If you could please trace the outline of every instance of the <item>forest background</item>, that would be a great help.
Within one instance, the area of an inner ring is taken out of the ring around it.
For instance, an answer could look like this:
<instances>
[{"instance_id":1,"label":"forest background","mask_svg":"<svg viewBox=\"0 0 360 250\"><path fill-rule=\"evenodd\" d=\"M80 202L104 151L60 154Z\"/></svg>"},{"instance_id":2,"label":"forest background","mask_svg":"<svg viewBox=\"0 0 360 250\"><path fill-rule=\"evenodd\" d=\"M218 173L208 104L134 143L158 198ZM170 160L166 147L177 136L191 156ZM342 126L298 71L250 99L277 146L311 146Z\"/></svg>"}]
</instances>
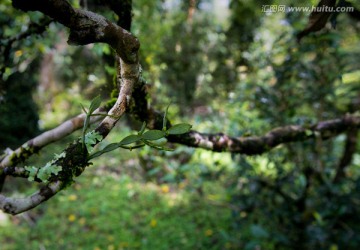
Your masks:
<instances>
[{"instance_id":1,"label":"forest background","mask_svg":"<svg viewBox=\"0 0 360 250\"><path fill-rule=\"evenodd\" d=\"M244 138L276 136L276 129L291 125L305 128L303 137L284 139L274 146L256 147L252 150L234 151L224 148L209 150L168 142L173 151L157 150L148 146L133 150L117 149L92 160L92 165L68 187L46 202L29 211L13 216L0 212L0 249L313 249L357 249L360 245L360 153L357 142L359 135L360 76L359 3L355 1L328 1L340 6L353 6L355 11L311 17L309 12L265 11L266 6L317 6L319 1L281 1L229 0L151 1L133 1L131 31L140 41L139 57L149 104L163 114L169 106L167 117L173 124L182 123L191 124L193 130L219 137ZM11 0L0 0L1 77L0 94L0 150L6 152L82 113L82 106L89 107L95 96L100 96L103 105L114 97L114 77L116 73L113 50L106 44L96 43L83 46L67 45L68 29L39 12L25 12L13 7ZM82 135L81 129L48 146L27 160L23 165L44 165ZM143 121L134 119L129 113L121 120L96 150L104 149L108 145L138 131ZM39 186L27 180L7 176L2 192L9 196L24 197L34 192ZM117 15L101 0L73 1L71 6L93 11L114 22L119 21ZM323 132L322 128L334 121L349 121L355 124ZM311 24L317 18L320 29Z\"/></svg>"}]
</instances>

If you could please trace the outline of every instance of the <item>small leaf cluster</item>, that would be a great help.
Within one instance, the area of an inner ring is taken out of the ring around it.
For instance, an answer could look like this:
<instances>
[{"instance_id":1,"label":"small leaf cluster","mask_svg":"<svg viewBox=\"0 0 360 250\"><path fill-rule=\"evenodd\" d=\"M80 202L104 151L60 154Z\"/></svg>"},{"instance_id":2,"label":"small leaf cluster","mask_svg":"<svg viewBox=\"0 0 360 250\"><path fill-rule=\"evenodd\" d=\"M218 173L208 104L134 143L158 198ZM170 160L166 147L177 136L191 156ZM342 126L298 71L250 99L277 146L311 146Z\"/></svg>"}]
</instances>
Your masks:
<instances>
[{"instance_id":1,"label":"small leaf cluster","mask_svg":"<svg viewBox=\"0 0 360 250\"><path fill-rule=\"evenodd\" d=\"M88 153L89 151L89 153L93 151L94 145L98 142L96 141L100 141L104 138L99 133L95 131L90 131L92 132L88 132L85 136L84 143L86 147Z\"/></svg>"},{"instance_id":2,"label":"small leaf cluster","mask_svg":"<svg viewBox=\"0 0 360 250\"><path fill-rule=\"evenodd\" d=\"M49 179L52 175L58 175L58 174L62 169L62 167L55 164L60 158L64 158L65 157L65 153L64 152L59 155L55 154L55 156L53 160L49 162L44 166L40 168L38 168L34 166L26 166L24 167L29 173L28 181L34 181L36 177L38 179L39 179L44 183L48 183Z\"/></svg>"},{"instance_id":3,"label":"small leaf cluster","mask_svg":"<svg viewBox=\"0 0 360 250\"><path fill-rule=\"evenodd\" d=\"M101 99L100 96L96 96L91 102L90 107L89 105L88 111L82 106L83 111L86 113L86 118L85 118L83 127L82 132L82 139L83 147L87 146L86 147L89 153L91 151L88 149L92 148L92 145L96 143L96 140L94 140L95 138L99 140L101 140L100 135L96 136L95 133L91 134L90 133L86 134L86 132L90 124L90 120L91 116L95 116L94 115L95 110L99 108L101 103ZM99 115L103 115L101 114L96 114ZM92 143L89 142L92 141Z\"/></svg>"},{"instance_id":4,"label":"small leaf cluster","mask_svg":"<svg viewBox=\"0 0 360 250\"><path fill-rule=\"evenodd\" d=\"M163 126L162 130L149 130L145 131L146 125L144 121L139 133L127 136L117 143L112 143L108 145L103 149L89 156L88 160L98 157L103 154L114 150L118 148L122 148L131 150L133 149L142 147L146 145L158 150L172 151L174 150L165 146L167 141L166 136L171 135L178 135L183 134L189 132L192 126L190 124L184 123L177 124L173 126L168 129L166 129L168 107L165 112L163 119Z\"/></svg>"}]
</instances>

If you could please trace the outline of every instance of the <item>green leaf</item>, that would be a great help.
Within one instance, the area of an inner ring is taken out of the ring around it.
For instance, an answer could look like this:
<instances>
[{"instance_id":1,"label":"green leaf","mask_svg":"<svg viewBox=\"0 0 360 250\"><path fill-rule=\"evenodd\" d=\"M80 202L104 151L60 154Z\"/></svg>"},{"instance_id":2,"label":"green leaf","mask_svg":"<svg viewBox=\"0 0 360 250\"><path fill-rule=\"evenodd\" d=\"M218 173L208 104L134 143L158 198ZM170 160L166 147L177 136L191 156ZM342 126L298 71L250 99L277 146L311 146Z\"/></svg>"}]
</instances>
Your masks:
<instances>
[{"instance_id":1,"label":"green leaf","mask_svg":"<svg viewBox=\"0 0 360 250\"><path fill-rule=\"evenodd\" d=\"M163 138L165 136L165 132L160 130L148 130L150 131L146 131L142 136L142 139L149 140L157 140Z\"/></svg>"},{"instance_id":2,"label":"green leaf","mask_svg":"<svg viewBox=\"0 0 360 250\"><path fill-rule=\"evenodd\" d=\"M52 174L57 175L62 169L62 167L60 166L52 165L51 162L48 162L44 167L40 168L37 174L37 176L42 182L47 183Z\"/></svg>"},{"instance_id":3,"label":"green leaf","mask_svg":"<svg viewBox=\"0 0 360 250\"><path fill-rule=\"evenodd\" d=\"M167 147L161 146L159 147L152 147L159 150L168 151L174 151L175 149Z\"/></svg>"},{"instance_id":4,"label":"green leaf","mask_svg":"<svg viewBox=\"0 0 360 250\"><path fill-rule=\"evenodd\" d=\"M133 143L134 143L141 140L142 137L139 135L130 135L126 137L119 142L119 145L127 145Z\"/></svg>"},{"instance_id":5,"label":"green leaf","mask_svg":"<svg viewBox=\"0 0 360 250\"><path fill-rule=\"evenodd\" d=\"M180 123L182 124L177 124L168 129L167 132L168 134L175 135L183 134L189 132L192 126L192 125L184 123Z\"/></svg>"},{"instance_id":6,"label":"green leaf","mask_svg":"<svg viewBox=\"0 0 360 250\"><path fill-rule=\"evenodd\" d=\"M98 157L103 154L114 150L120 147L119 143L112 143L108 145L103 149L101 150L96 152L88 157L88 160Z\"/></svg>"},{"instance_id":7,"label":"green leaf","mask_svg":"<svg viewBox=\"0 0 360 250\"><path fill-rule=\"evenodd\" d=\"M136 149L144 146L146 145L143 143L140 144L132 146L119 146L122 148L127 149L131 151L132 149Z\"/></svg>"},{"instance_id":8,"label":"green leaf","mask_svg":"<svg viewBox=\"0 0 360 250\"><path fill-rule=\"evenodd\" d=\"M162 181L167 182L173 182L175 181L177 176L175 176L177 175L173 173L169 173L167 174L163 177L161 179Z\"/></svg>"},{"instance_id":9,"label":"green leaf","mask_svg":"<svg viewBox=\"0 0 360 250\"><path fill-rule=\"evenodd\" d=\"M305 135L308 136L312 136L313 135L313 131L308 129L306 130L305 131Z\"/></svg>"},{"instance_id":10,"label":"green leaf","mask_svg":"<svg viewBox=\"0 0 360 250\"><path fill-rule=\"evenodd\" d=\"M174 151L174 149L165 147L164 146L160 146L150 142L150 141L145 140L144 143L149 146L155 149L159 150L170 151Z\"/></svg>"},{"instance_id":11,"label":"green leaf","mask_svg":"<svg viewBox=\"0 0 360 250\"><path fill-rule=\"evenodd\" d=\"M155 167L157 168L154 168L147 172L147 175L152 176L156 174L162 170L160 167Z\"/></svg>"},{"instance_id":12,"label":"green leaf","mask_svg":"<svg viewBox=\"0 0 360 250\"><path fill-rule=\"evenodd\" d=\"M93 150L93 145L97 143L97 142L102 140L103 139L102 134L101 136L98 132L92 131L88 133L87 133L84 140L86 147L87 151L90 152Z\"/></svg>"},{"instance_id":13,"label":"green leaf","mask_svg":"<svg viewBox=\"0 0 360 250\"><path fill-rule=\"evenodd\" d=\"M161 138L157 140L151 141L151 143L158 146L162 146L166 144L168 140L164 137Z\"/></svg>"},{"instance_id":14,"label":"green leaf","mask_svg":"<svg viewBox=\"0 0 360 250\"><path fill-rule=\"evenodd\" d=\"M84 123L82 133L82 137L83 147L85 144L85 134L88 127L90 117L87 113Z\"/></svg>"},{"instance_id":15,"label":"green leaf","mask_svg":"<svg viewBox=\"0 0 360 250\"><path fill-rule=\"evenodd\" d=\"M269 237L269 233L262 227L260 225L254 224L252 224L250 229L253 236L257 238L265 238Z\"/></svg>"},{"instance_id":16,"label":"green leaf","mask_svg":"<svg viewBox=\"0 0 360 250\"><path fill-rule=\"evenodd\" d=\"M121 145L118 144L120 143L112 143L108 145L102 150L101 151L105 153L108 152L112 151L120 147Z\"/></svg>"},{"instance_id":17,"label":"green leaf","mask_svg":"<svg viewBox=\"0 0 360 250\"><path fill-rule=\"evenodd\" d=\"M101 103L101 99L99 94L98 96L97 96L92 100L90 105L89 110L90 116L98 107L99 109L99 107Z\"/></svg>"},{"instance_id":18,"label":"green leaf","mask_svg":"<svg viewBox=\"0 0 360 250\"><path fill-rule=\"evenodd\" d=\"M84 106L80 103L80 105L85 114L87 114L87 112Z\"/></svg>"},{"instance_id":19,"label":"green leaf","mask_svg":"<svg viewBox=\"0 0 360 250\"><path fill-rule=\"evenodd\" d=\"M85 117L82 133L82 141L84 146L85 144L85 135L86 131L89 126L90 118L93 112L99 107L101 103L101 99L99 95L92 99L89 109L88 113L87 114L83 106L81 105L83 109L86 114L86 119Z\"/></svg>"},{"instance_id":20,"label":"green leaf","mask_svg":"<svg viewBox=\"0 0 360 250\"><path fill-rule=\"evenodd\" d=\"M66 157L66 153L65 152L61 152L63 153L57 154L55 152L54 157L54 161L58 160L58 159Z\"/></svg>"},{"instance_id":21,"label":"green leaf","mask_svg":"<svg viewBox=\"0 0 360 250\"><path fill-rule=\"evenodd\" d=\"M30 181L34 181L35 178L38 171L38 170L39 169L34 166L26 166L24 167L29 173L29 175L28 180Z\"/></svg>"},{"instance_id":22,"label":"green leaf","mask_svg":"<svg viewBox=\"0 0 360 250\"><path fill-rule=\"evenodd\" d=\"M138 135L142 135L144 133L146 126L146 122L144 121L140 130L138 133Z\"/></svg>"},{"instance_id":23,"label":"green leaf","mask_svg":"<svg viewBox=\"0 0 360 250\"><path fill-rule=\"evenodd\" d=\"M169 104L166 109L164 114L163 121L163 126L162 130L165 131L166 130L167 116L168 110L170 106L170 104Z\"/></svg>"},{"instance_id":24,"label":"green leaf","mask_svg":"<svg viewBox=\"0 0 360 250\"><path fill-rule=\"evenodd\" d=\"M120 143L112 143L108 145L104 148L105 149L96 152L88 157L87 159L90 160L94 158L98 157L105 153L112 151L118 148L122 148L131 150L134 149L139 148L144 146L146 144L141 144L130 147L125 146Z\"/></svg>"}]
</instances>

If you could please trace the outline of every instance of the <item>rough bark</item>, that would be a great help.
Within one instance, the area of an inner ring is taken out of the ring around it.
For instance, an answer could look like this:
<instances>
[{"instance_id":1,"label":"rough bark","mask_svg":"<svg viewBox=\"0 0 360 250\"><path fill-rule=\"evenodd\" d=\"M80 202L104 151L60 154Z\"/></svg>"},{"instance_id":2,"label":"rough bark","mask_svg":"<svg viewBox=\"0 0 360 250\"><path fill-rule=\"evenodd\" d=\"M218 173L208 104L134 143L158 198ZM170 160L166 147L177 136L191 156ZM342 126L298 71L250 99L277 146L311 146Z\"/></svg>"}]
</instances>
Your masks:
<instances>
[{"instance_id":1,"label":"rough bark","mask_svg":"<svg viewBox=\"0 0 360 250\"><path fill-rule=\"evenodd\" d=\"M70 28L70 33L68 43L76 45L83 45L91 43L107 43L116 51L119 60L121 87L117 101L100 124L94 131L100 134L102 139L109 133L116 123L126 111L128 107L134 87L138 81L140 74L140 66L138 60L138 52L140 45L138 39L129 32L99 15L92 12L79 9L74 9L68 1L62 0L36 0L32 1L22 0L13 0L13 6L18 9L25 11L39 11L67 27ZM60 174L50 176L49 183L31 196L24 198L11 198L0 194L0 209L11 214L17 214L35 207L53 196L73 181L73 177L80 175L88 164L87 159L88 152L84 149L82 140L78 140L70 145L63 152L65 155L53 161L55 165L61 167ZM84 117L78 117L63 124L54 130L45 133L35 138L1 160L0 176L13 174L19 176L26 177L28 173L23 168L15 167L17 163L27 157L39 148L75 130L84 121Z\"/></svg>"},{"instance_id":2,"label":"rough bark","mask_svg":"<svg viewBox=\"0 0 360 250\"><path fill-rule=\"evenodd\" d=\"M141 70L138 60L139 41L128 31L129 27L123 28L101 16L92 12L73 8L68 1L62 0L13 0L13 7L26 11L39 11L52 18L70 29L69 44L82 45L101 42L109 44L115 51L117 55L118 75L120 86L119 95L116 102L95 130L102 137L96 143L100 142L108 134L125 112L129 112L142 121L146 121L149 128L162 129L163 114L148 106L146 99L146 89L140 79ZM320 122L311 126L306 127L293 125L276 128L261 136L240 137L236 138L221 133L207 134L194 131L178 136L167 136L170 142L181 144L192 147L201 148L218 152L229 152L250 155L262 154L282 144L319 138L326 139L336 136L347 131L357 130L360 126L360 116L352 115L347 115L342 118ZM73 178L81 174L88 164L87 158L88 152L82 147L82 143L79 139L64 150L65 156L57 159L54 164L62 167L60 174L51 176L48 183L38 191L26 198L10 198L0 194L0 209L11 214L17 214L35 207L53 196L72 182ZM42 134L26 143L21 147L10 153L0 158L0 179L7 175L22 177L29 177L29 172L25 169L16 165L41 148L69 134L83 126L85 115L81 115L64 123L58 127ZM350 163L346 158L340 166ZM92 121L98 121L100 117L95 117ZM124 22L126 27L132 23ZM109 0L109 6L114 7ZM134 103L129 102L133 97Z\"/></svg>"}]
</instances>

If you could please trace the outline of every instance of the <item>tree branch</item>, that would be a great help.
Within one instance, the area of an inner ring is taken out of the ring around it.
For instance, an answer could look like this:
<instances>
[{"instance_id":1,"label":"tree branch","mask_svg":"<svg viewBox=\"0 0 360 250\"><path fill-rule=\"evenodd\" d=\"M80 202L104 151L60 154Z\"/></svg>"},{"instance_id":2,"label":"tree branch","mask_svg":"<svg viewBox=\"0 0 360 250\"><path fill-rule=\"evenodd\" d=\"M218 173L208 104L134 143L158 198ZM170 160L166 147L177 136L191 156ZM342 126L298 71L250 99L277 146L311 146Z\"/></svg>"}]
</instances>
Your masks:
<instances>
[{"instance_id":1,"label":"tree branch","mask_svg":"<svg viewBox=\"0 0 360 250\"><path fill-rule=\"evenodd\" d=\"M95 131L105 138L123 114L129 110L131 98L135 88L141 87L139 80L141 71L138 59L139 42L132 34L101 16L89 11L74 9L66 0L35 0L31 1L23 0L13 0L13 7L26 11L37 10L53 18L70 29L69 43L79 45L102 42L110 45L116 52L118 56L121 87L117 101ZM295 126L287 126L274 129L262 136L242 137L238 138L230 137L221 133L215 134L206 134L195 131L179 136L168 136L168 141L193 147L202 148L218 152L230 152L250 155L261 154L281 144L312 139L318 137L324 139L333 137L350 129L360 127L360 116L348 115L339 119L324 121L309 127ZM82 148L82 143L79 139L64 150L65 155L54 163L62 168L58 176L52 175L48 184L32 195L26 198L11 198L0 195L0 209L12 214L16 214L30 209L49 199L71 182L73 177L80 175L88 164L86 148ZM73 124L70 120L70 123L60 125L57 131L42 134L18 149L10 156L5 157L0 163L0 175L7 166L15 166L13 161L20 155L26 156L26 149L29 145L34 149L41 147L73 131L81 123ZM132 113L147 121L150 127L161 129L162 114L146 106L146 99L140 98L135 98L135 103ZM22 168L5 173L21 176L26 174ZM142 107L146 107L146 117L142 117L144 110L138 110ZM147 92L143 91L140 95Z\"/></svg>"},{"instance_id":2,"label":"tree branch","mask_svg":"<svg viewBox=\"0 0 360 250\"><path fill-rule=\"evenodd\" d=\"M140 66L138 63L134 64L127 64L120 58L119 66L120 68L120 79L121 87L119 95L115 104L112 108L108 113L108 115L95 130L97 132L104 137L108 136L107 135L115 125L116 123L126 111L128 109L134 88L138 83L140 76Z\"/></svg>"},{"instance_id":3,"label":"tree branch","mask_svg":"<svg viewBox=\"0 0 360 250\"><path fill-rule=\"evenodd\" d=\"M73 8L67 0L35 0L31 1L25 0L13 0L12 4L16 8L25 11L39 11L67 27L70 28L69 43L77 45L86 45L86 44L99 42L108 44L112 47L125 63L138 63L138 52L140 45L138 39L129 32L106 19L102 16L92 12Z\"/></svg>"},{"instance_id":4,"label":"tree branch","mask_svg":"<svg viewBox=\"0 0 360 250\"><path fill-rule=\"evenodd\" d=\"M104 139L127 109L130 101L133 90L140 76L140 66L138 60L138 52L140 44L136 37L124 29L109 21L104 17L89 11L81 10L75 10L68 1L62 0L35 0L30 2L26 0L13 0L13 6L24 11L39 11L53 18L70 29L69 42L71 44L82 45L101 42L109 44L116 52L119 57L120 77L122 86L117 100L115 104L110 110L107 116L94 131L101 135L102 139L96 142L97 143ZM84 171L85 167L89 164L87 159L88 153L80 139L66 148L56 161L51 163L62 170L57 174L52 174L47 185L31 196L24 198L10 198L0 195L0 209L8 213L15 214L20 213L35 207L50 198L73 181L73 177L79 176ZM40 138L45 140L40 140L37 144L45 144L52 136L48 135ZM10 157L5 163L9 164ZM73 125L67 124L72 129ZM61 131L67 131L67 129L61 129ZM22 173L21 169L17 172Z\"/></svg>"},{"instance_id":5,"label":"tree branch","mask_svg":"<svg viewBox=\"0 0 360 250\"><path fill-rule=\"evenodd\" d=\"M77 130L83 127L84 120L86 115L85 114L81 114L69 120L68 120L61 124L57 127L51 130L47 131L32 139L23 144L22 146L8 154L0 161L0 174L6 168L15 166L19 163L22 162L41 149L49 144L59 140L63 138ZM100 116L92 116L89 123L94 123L98 121L103 117ZM94 114L107 114L102 110L106 110L103 107L94 112Z\"/></svg>"},{"instance_id":6,"label":"tree branch","mask_svg":"<svg viewBox=\"0 0 360 250\"><path fill-rule=\"evenodd\" d=\"M238 138L230 137L222 133L214 134L208 134L192 131L186 134L179 136L169 136L168 139L171 142L178 143L192 147L208 149L217 152L229 152L250 155L255 155L264 153L281 144L308 140L318 137L323 139L327 139L338 135L352 128L356 128L360 127L360 116L352 116L348 115L339 119L323 121L309 127L295 126L295 125L276 128L261 136L242 137Z\"/></svg>"},{"instance_id":7,"label":"tree branch","mask_svg":"<svg viewBox=\"0 0 360 250\"><path fill-rule=\"evenodd\" d=\"M231 137L222 133L216 133L212 134L195 131L191 131L180 136L168 136L168 141L192 147L205 149L217 152L228 152L249 155L256 155L264 153L281 144L309 140L317 137L323 139L334 137L351 129L360 127L360 116L351 115L347 115L342 118L332 120L322 121L311 126L303 126L293 125L276 128L270 131L266 134L262 136L240 137ZM162 124L163 114L148 106L146 99L146 89L143 82L138 85L134 95L134 104L130 112L138 120L147 122L147 126L152 129L162 129Z\"/></svg>"},{"instance_id":8,"label":"tree branch","mask_svg":"<svg viewBox=\"0 0 360 250\"><path fill-rule=\"evenodd\" d=\"M5 196L0 194L0 209L7 213L14 215L31 209L35 207L39 204L47 200L64 188L61 181L56 181L48 185L41 188L41 189L30 196L25 198L14 198Z\"/></svg>"}]
</instances>

